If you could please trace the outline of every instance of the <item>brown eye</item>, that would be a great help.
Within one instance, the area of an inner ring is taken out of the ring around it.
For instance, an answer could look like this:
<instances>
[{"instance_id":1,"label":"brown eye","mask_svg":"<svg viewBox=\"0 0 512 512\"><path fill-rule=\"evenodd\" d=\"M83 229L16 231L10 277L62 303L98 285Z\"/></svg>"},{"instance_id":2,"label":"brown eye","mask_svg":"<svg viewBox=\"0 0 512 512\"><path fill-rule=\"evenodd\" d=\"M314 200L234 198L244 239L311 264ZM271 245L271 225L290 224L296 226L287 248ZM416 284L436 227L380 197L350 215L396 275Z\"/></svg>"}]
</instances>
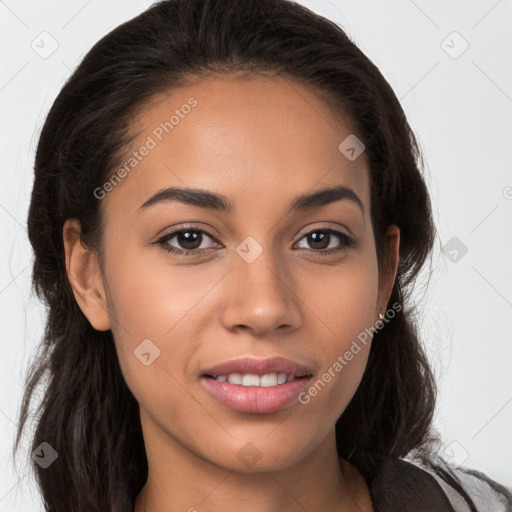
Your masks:
<instances>
[{"instance_id":1,"label":"brown eye","mask_svg":"<svg viewBox=\"0 0 512 512\"><path fill-rule=\"evenodd\" d=\"M354 239L341 231L330 229L316 229L306 234L301 240L305 240L313 252L318 252L321 254L330 254L347 249L355 245ZM337 238L339 242L335 242Z\"/></svg>"},{"instance_id":2,"label":"brown eye","mask_svg":"<svg viewBox=\"0 0 512 512\"><path fill-rule=\"evenodd\" d=\"M209 249L212 248L212 244L208 245L208 239L216 241L211 234L199 229L184 228L174 231L165 235L156 241L155 243L162 246L166 251L180 255L187 255L191 254L195 255L200 254Z\"/></svg>"},{"instance_id":3,"label":"brown eye","mask_svg":"<svg viewBox=\"0 0 512 512\"><path fill-rule=\"evenodd\" d=\"M180 248L188 250L198 249L200 246L203 239L203 234L197 231L187 230L189 231L181 231L175 234L172 238L176 238L176 241Z\"/></svg>"}]
</instances>

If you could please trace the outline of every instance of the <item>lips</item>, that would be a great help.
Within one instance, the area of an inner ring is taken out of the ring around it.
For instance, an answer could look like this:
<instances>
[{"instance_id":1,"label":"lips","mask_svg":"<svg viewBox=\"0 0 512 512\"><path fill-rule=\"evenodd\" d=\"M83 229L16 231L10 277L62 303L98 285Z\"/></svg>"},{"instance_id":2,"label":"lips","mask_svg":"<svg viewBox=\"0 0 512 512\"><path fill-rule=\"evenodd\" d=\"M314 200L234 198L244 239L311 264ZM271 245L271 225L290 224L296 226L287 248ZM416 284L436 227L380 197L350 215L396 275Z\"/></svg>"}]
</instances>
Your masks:
<instances>
[{"instance_id":1,"label":"lips","mask_svg":"<svg viewBox=\"0 0 512 512\"><path fill-rule=\"evenodd\" d=\"M299 394L308 384L312 376L312 370L304 365L284 358L276 357L277 358L263 359L245 358L228 361L201 371L201 381L208 391L223 404L238 412L263 413L275 412L292 404L296 401Z\"/></svg>"}]
</instances>

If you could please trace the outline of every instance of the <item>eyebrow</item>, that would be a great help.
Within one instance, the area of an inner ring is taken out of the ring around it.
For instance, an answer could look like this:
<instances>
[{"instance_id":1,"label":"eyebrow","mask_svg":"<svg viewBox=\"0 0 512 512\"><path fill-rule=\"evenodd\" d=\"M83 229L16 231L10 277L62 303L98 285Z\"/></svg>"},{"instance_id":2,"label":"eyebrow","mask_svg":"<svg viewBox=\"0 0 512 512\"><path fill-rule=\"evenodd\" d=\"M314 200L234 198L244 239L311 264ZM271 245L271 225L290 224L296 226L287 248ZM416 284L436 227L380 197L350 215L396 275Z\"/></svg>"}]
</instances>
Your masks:
<instances>
[{"instance_id":1,"label":"eyebrow","mask_svg":"<svg viewBox=\"0 0 512 512\"><path fill-rule=\"evenodd\" d=\"M170 187L157 192L141 205L139 209L145 208L158 203L166 201L178 201L182 203L208 209L224 212L232 212L234 209L234 203L228 198L220 194L200 189ZM289 212L303 211L327 205L336 201L347 200L357 204L364 216L364 206L361 200L353 190L343 185L323 189L313 192L298 196L293 199L289 208Z\"/></svg>"}]
</instances>

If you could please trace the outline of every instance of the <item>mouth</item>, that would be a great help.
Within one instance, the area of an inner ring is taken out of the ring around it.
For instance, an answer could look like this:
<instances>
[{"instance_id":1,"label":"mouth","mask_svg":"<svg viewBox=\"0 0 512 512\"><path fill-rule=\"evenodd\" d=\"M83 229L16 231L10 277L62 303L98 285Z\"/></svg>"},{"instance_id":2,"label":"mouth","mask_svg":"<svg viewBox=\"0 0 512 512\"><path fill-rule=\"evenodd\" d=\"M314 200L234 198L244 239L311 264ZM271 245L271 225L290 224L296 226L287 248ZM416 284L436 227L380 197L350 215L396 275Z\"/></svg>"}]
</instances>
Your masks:
<instances>
[{"instance_id":1,"label":"mouth","mask_svg":"<svg viewBox=\"0 0 512 512\"><path fill-rule=\"evenodd\" d=\"M236 360L229 361L203 371L200 376L200 380L210 393L223 404L236 411L254 413L271 413L293 405L297 400L298 395L308 384L314 375L311 369L306 366L284 358L275 358L260 360L252 358L243 358Z\"/></svg>"}]
</instances>

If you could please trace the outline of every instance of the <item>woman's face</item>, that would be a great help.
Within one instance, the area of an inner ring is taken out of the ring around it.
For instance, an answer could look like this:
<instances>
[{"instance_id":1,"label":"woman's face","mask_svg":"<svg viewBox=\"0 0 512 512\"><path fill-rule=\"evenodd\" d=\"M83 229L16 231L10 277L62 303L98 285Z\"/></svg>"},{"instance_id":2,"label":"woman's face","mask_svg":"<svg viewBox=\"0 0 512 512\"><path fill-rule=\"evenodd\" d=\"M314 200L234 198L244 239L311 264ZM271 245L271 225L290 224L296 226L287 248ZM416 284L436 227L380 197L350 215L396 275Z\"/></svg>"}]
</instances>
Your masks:
<instances>
[{"instance_id":1,"label":"woman's face","mask_svg":"<svg viewBox=\"0 0 512 512\"><path fill-rule=\"evenodd\" d=\"M376 325L380 309L384 314L397 267L394 261L392 273L379 275L370 214L370 186L366 155L353 142L351 128L335 118L327 105L309 89L283 78L256 77L248 81L217 75L173 91L148 107L137 125L139 135L126 157L125 171L99 191L105 222L102 276L98 297L106 296L105 308L82 306L93 326L112 330L121 367L129 388L138 401L146 445L152 454L180 451L235 471L269 470L287 467L333 441L333 427L358 388L367 360L371 340L365 330ZM389 231L389 248L396 257L398 246L397 228ZM335 186L340 189L313 200L298 199ZM170 189L192 189L196 192L178 195ZM286 358L284 366L268 359ZM230 367L214 368L229 361ZM253 359L245 365L236 360Z\"/></svg>"}]
</instances>

